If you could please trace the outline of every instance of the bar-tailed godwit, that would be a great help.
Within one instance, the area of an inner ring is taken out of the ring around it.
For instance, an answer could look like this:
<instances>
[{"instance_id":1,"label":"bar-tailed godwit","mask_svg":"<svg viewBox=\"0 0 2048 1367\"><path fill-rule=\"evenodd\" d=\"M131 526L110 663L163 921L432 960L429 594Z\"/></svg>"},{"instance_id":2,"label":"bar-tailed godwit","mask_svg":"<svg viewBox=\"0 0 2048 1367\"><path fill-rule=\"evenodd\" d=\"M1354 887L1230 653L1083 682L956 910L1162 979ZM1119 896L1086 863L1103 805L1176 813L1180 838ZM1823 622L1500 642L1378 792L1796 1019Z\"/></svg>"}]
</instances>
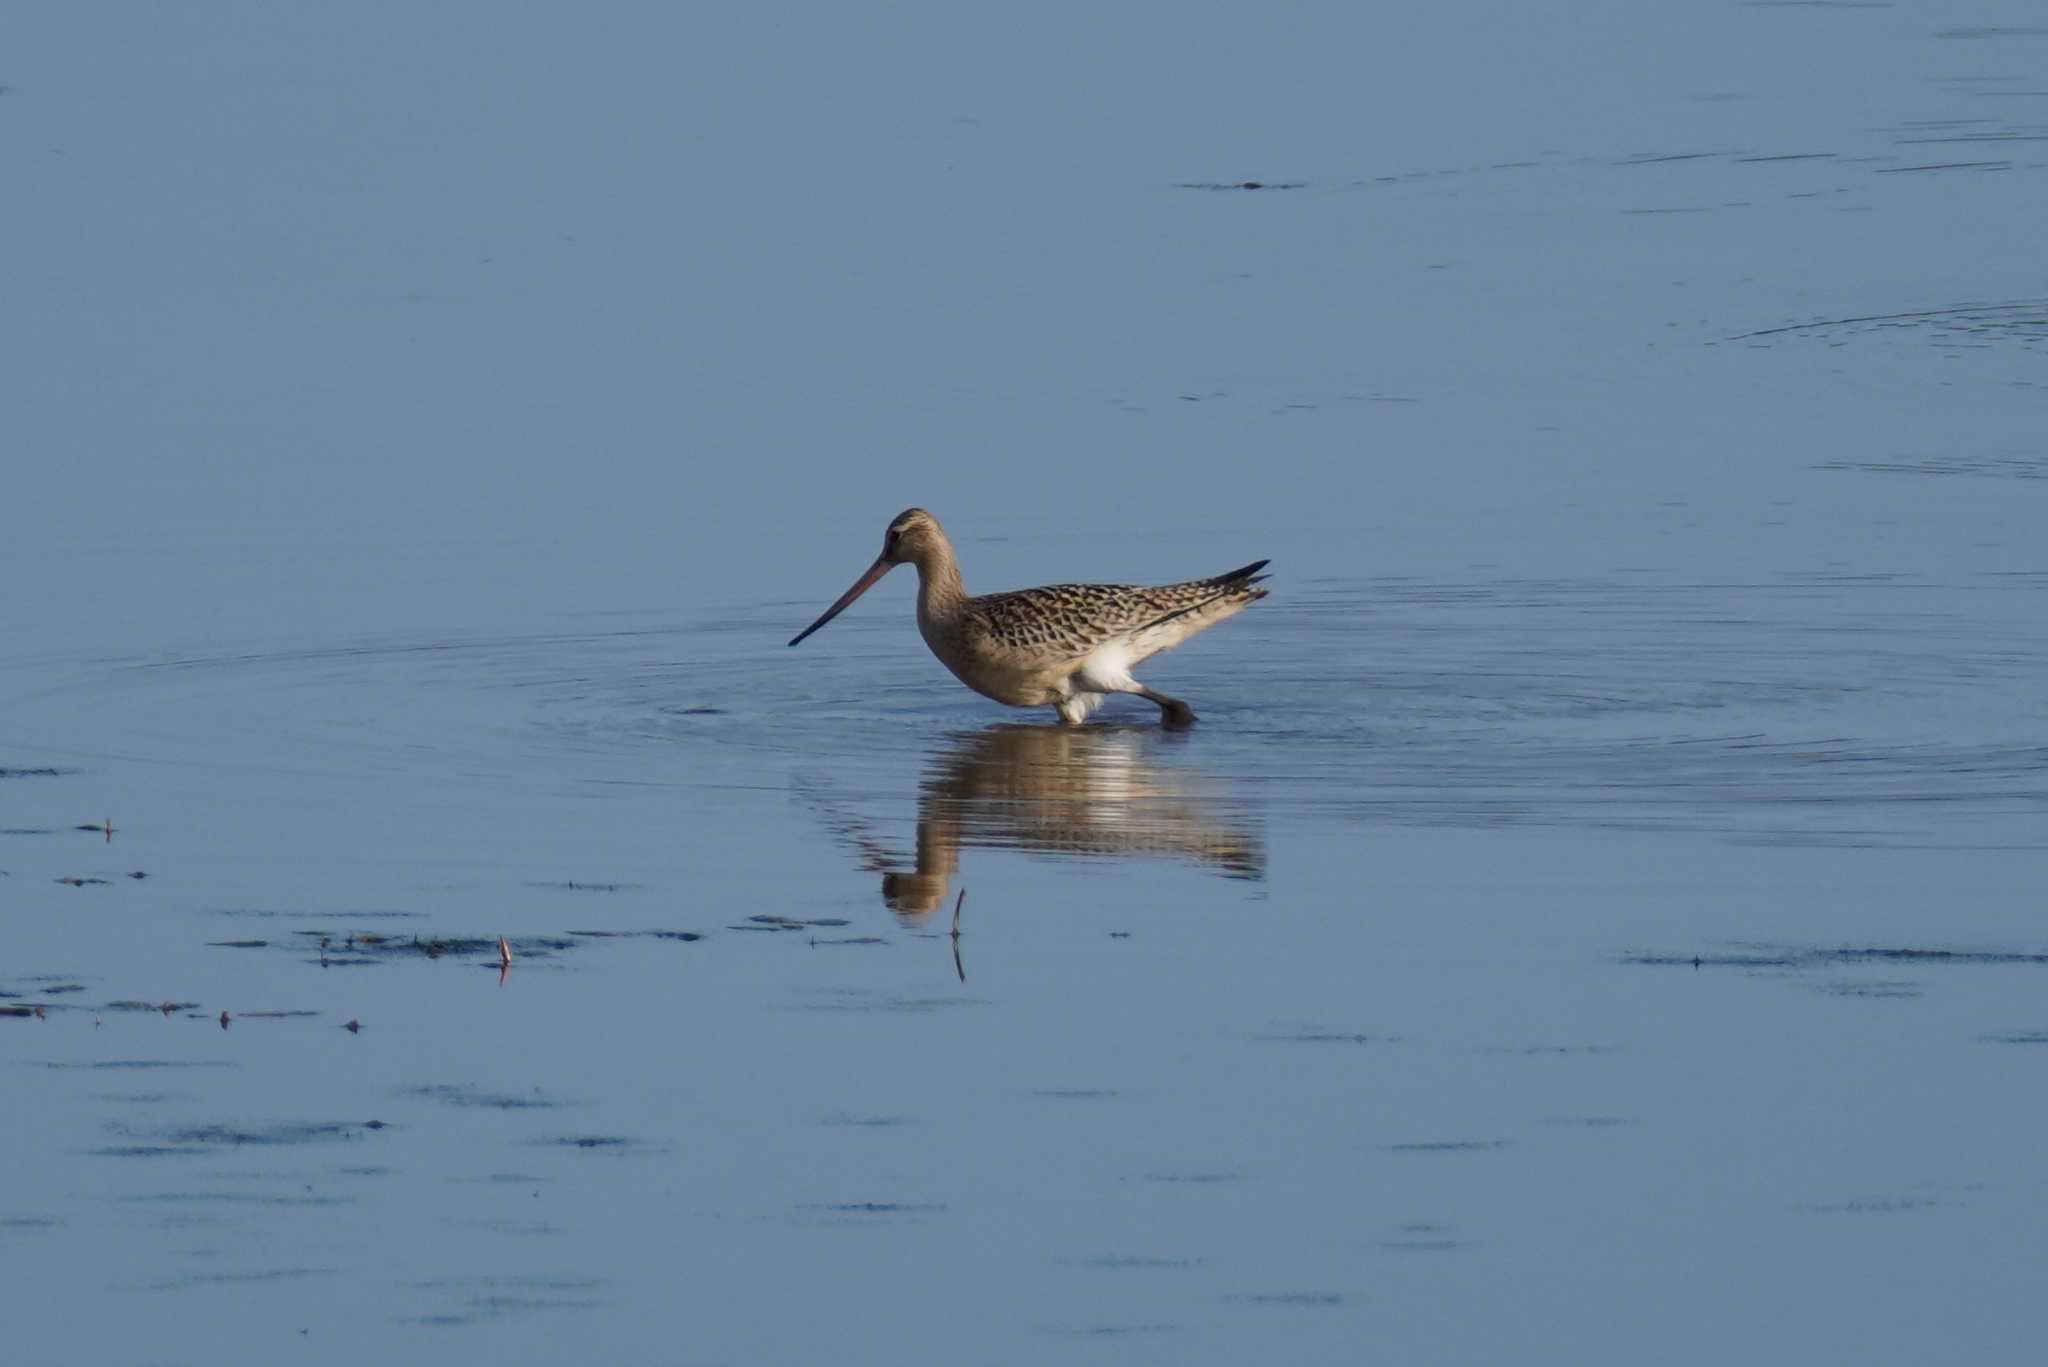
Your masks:
<instances>
[{"instance_id":1,"label":"bar-tailed godwit","mask_svg":"<svg viewBox=\"0 0 2048 1367\"><path fill-rule=\"evenodd\" d=\"M1188 703L1143 686L1129 672L1140 662L1235 614L1268 593L1258 586L1265 559L1212 578L1160 586L1062 584L973 597L964 589L953 545L932 514L913 507L890 522L880 556L849 590L789 644L793 647L830 621L898 564L915 564L919 577L917 616L921 636L938 659L968 687L1012 707L1055 706L1063 723L1078 724L1111 693L1134 693L1160 706L1162 723L1176 728L1196 720Z\"/></svg>"}]
</instances>

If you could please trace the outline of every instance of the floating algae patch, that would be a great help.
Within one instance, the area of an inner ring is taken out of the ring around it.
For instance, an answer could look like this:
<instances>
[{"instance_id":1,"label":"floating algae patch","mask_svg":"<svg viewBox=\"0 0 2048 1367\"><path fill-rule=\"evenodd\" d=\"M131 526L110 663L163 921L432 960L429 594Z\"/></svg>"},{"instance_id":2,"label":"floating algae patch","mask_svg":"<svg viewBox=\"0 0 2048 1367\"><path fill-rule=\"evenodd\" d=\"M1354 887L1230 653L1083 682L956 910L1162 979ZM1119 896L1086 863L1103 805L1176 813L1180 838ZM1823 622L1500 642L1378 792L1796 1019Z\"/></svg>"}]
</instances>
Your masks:
<instances>
[{"instance_id":1,"label":"floating algae patch","mask_svg":"<svg viewBox=\"0 0 2048 1367\"><path fill-rule=\"evenodd\" d=\"M1740 334L1723 340L1756 346L1806 340L1836 347L1849 338L1904 338L1940 347L1987 343L2033 348L2048 343L2048 300L2023 299L2000 302L1971 302L1933 309L1830 318L1786 324ZM1982 170L2009 167L2011 162L1977 161L1881 168L1874 174L1897 174L1965 169Z\"/></svg>"},{"instance_id":2,"label":"floating algae patch","mask_svg":"<svg viewBox=\"0 0 2048 1367\"><path fill-rule=\"evenodd\" d=\"M537 1093L518 1094L489 1091L465 1085L437 1084L411 1087L402 1090L401 1095L416 1097L462 1108L508 1110L559 1109L568 1103Z\"/></svg>"},{"instance_id":3,"label":"floating algae patch","mask_svg":"<svg viewBox=\"0 0 2048 1367\"><path fill-rule=\"evenodd\" d=\"M1179 1329L1179 1325L1170 1321L1123 1324L1101 1324L1070 1326L1042 1326L1034 1332L1049 1337L1091 1339L1111 1339L1173 1333Z\"/></svg>"},{"instance_id":4,"label":"floating algae patch","mask_svg":"<svg viewBox=\"0 0 2048 1367\"><path fill-rule=\"evenodd\" d=\"M146 1127L117 1122L106 1125L110 1133L130 1141L89 1151L95 1156L122 1157L153 1157L210 1154L231 1149L299 1146L360 1140L366 1132L388 1128L383 1122L310 1122L290 1121L261 1124L216 1123Z\"/></svg>"},{"instance_id":5,"label":"floating algae patch","mask_svg":"<svg viewBox=\"0 0 2048 1367\"><path fill-rule=\"evenodd\" d=\"M46 1230L60 1227L64 1222L54 1217L18 1216L0 1216L0 1232Z\"/></svg>"},{"instance_id":6,"label":"floating algae patch","mask_svg":"<svg viewBox=\"0 0 2048 1367\"><path fill-rule=\"evenodd\" d=\"M1387 1250L1401 1252L1435 1252L1470 1247L1470 1241L1456 1237L1448 1226L1428 1222L1417 1221L1398 1224L1390 1236L1376 1241L1376 1246Z\"/></svg>"},{"instance_id":7,"label":"floating algae patch","mask_svg":"<svg viewBox=\"0 0 2048 1367\"><path fill-rule=\"evenodd\" d=\"M625 1155L646 1152L649 1148L641 1141L627 1136L605 1135L572 1135L547 1138L534 1141L538 1146Z\"/></svg>"},{"instance_id":8,"label":"floating algae patch","mask_svg":"<svg viewBox=\"0 0 2048 1367\"><path fill-rule=\"evenodd\" d=\"M748 917L746 923L730 925L728 929L770 931L797 931L813 928L836 928L848 926L851 922L848 918L826 917L804 919L775 914L756 914Z\"/></svg>"},{"instance_id":9,"label":"floating algae patch","mask_svg":"<svg viewBox=\"0 0 2048 1367\"><path fill-rule=\"evenodd\" d=\"M870 1201L806 1202L798 1206L798 1210L809 1214L833 1217L843 1220L863 1218L914 1217L944 1213L948 1207L943 1202Z\"/></svg>"},{"instance_id":10,"label":"floating algae patch","mask_svg":"<svg viewBox=\"0 0 2048 1367\"><path fill-rule=\"evenodd\" d=\"M1783 946L1738 942L1724 952L1631 952L1618 957L1622 964L1653 967L1806 969L1875 964L1925 966L2048 965L2048 953L2018 950L1861 946Z\"/></svg>"},{"instance_id":11,"label":"floating algae patch","mask_svg":"<svg viewBox=\"0 0 2048 1367\"><path fill-rule=\"evenodd\" d=\"M1633 952L1619 956L1618 963L1634 966L1688 968L1697 971L1732 969L1798 978L1810 974L1829 974L1819 982L1809 978L1801 985L1835 998L1872 1000L1909 1000L1925 993L1928 980L1895 976L1858 978L1839 974L1842 969L1904 969L1928 973L1948 969L2048 966L2048 954L2035 950L1897 946L1819 946L1777 945L1740 942L1718 952Z\"/></svg>"},{"instance_id":12,"label":"floating algae patch","mask_svg":"<svg viewBox=\"0 0 2048 1367\"><path fill-rule=\"evenodd\" d=\"M129 1059L125 1060L103 1060L83 1062L47 1062L42 1066L51 1070L140 1071L180 1069L224 1069L238 1066L235 1062L228 1060L193 1060Z\"/></svg>"},{"instance_id":13,"label":"floating algae patch","mask_svg":"<svg viewBox=\"0 0 2048 1367\"><path fill-rule=\"evenodd\" d=\"M353 1204L353 1198L344 1196L239 1192L174 1192L119 1194L111 1199L121 1204L182 1206L241 1205L265 1207L335 1207Z\"/></svg>"},{"instance_id":14,"label":"floating algae patch","mask_svg":"<svg viewBox=\"0 0 2048 1367\"><path fill-rule=\"evenodd\" d=\"M263 919L339 921L356 920L401 920L424 919L425 913L399 910L381 909L326 911L319 912L290 909L232 907L209 908L212 915L229 917Z\"/></svg>"},{"instance_id":15,"label":"floating algae patch","mask_svg":"<svg viewBox=\"0 0 2048 1367\"><path fill-rule=\"evenodd\" d=\"M470 1278L431 1279L408 1283L413 1290L458 1294L461 1298L460 1310L415 1316L403 1322L430 1327L454 1327L521 1314L553 1310L587 1310L600 1308L602 1302L596 1294L611 1284L597 1279L538 1276L485 1276Z\"/></svg>"},{"instance_id":16,"label":"floating algae patch","mask_svg":"<svg viewBox=\"0 0 2048 1367\"><path fill-rule=\"evenodd\" d=\"M889 1129L902 1127L910 1123L907 1117L895 1115L855 1115L840 1113L825 1117L821 1123L828 1127L866 1129Z\"/></svg>"},{"instance_id":17,"label":"floating algae patch","mask_svg":"<svg viewBox=\"0 0 2048 1367\"><path fill-rule=\"evenodd\" d=\"M145 1284L145 1289L161 1291L177 1290L205 1286L243 1286L312 1279L337 1275L337 1270L332 1268L292 1267L238 1272L214 1272L192 1273Z\"/></svg>"},{"instance_id":18,"label":"floating algae patch","mask_svg":"<svg viewBox=\"0 0 2048 1367\"><path fill-rule=\"evenodd\" d=\"M1880 999L1906 999L1922 996L1925 987L1917 981L1903 979L1858 980L1841 979L1817 984L1815 989L1829 996Z\"/></svg>"},{"instance_id":19,"label":"floating algae patch","mask_svg":"<svg viewBox=\"0 0 2048 1367\"><path fill-rule=\"evenodd\" d=\"M704 939L702 932L675 930L641 930L625 931L603 930L572 930L565 933L571 937L594 940L637 939L655 939L682 942L694 942ZM514 946L516 952L517 946L515 941Z\"/></svg>"},{"instance_id":20,"label":"floating algae patch","mask_svg":"<svg viewBox=\"0 0 2048 1367\"><path fill-rule=\"evenodd\" d=\"M286 953L322 968L370 966L416 959L484 962L494 967L502 963L501 939L515 959L546 959L587 943L573 934L560 936L544 935L512 936L461 934L450 935L388 934L371 931L339 931L331 929L298 929L279 939L253 937L207 942L209 947Z\"/></svg>"}]
</instances>

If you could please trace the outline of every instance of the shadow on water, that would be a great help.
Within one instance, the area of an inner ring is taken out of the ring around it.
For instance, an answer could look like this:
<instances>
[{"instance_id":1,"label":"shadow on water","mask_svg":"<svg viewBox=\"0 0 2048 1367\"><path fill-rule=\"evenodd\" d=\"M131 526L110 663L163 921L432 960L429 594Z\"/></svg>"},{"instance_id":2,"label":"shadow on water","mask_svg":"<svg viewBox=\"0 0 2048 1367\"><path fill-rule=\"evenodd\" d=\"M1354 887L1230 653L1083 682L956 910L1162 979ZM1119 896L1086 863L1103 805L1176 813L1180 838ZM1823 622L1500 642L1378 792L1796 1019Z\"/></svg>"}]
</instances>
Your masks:
<instances>
[{"instance_id":1,"label":"shadow on water","mask_svg":"<svg viewBox=\"0 0 2048 1367\"><path fill-rule=\"evenodd\" d=\"M816 780L799 780L799 793L841 843L856 853L863 868L881 875L883 902L908 924L921 924L951 896L963 848L1007 849L1057 857L1176 857L1230 877L1257 880L1265 873L1265 846L1260 828L1245 810L1226 801L1211 778L1148 758L1147 750L1164 742L1156 727L1119 725L1067 726L1001 724L956 735L927 762L919 784L914 855L903 857Z\"/></svg>"}]
</instances>

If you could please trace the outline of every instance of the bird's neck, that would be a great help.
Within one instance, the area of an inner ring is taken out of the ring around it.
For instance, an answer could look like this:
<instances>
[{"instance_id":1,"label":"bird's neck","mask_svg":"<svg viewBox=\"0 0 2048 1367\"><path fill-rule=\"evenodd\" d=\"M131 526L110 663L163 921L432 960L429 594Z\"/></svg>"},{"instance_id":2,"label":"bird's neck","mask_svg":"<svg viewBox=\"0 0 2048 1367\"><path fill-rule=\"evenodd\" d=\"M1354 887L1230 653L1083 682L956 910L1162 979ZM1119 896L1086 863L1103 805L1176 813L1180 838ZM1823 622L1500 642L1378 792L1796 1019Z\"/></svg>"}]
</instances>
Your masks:
<instances>
[{"instance_id":1,"label":"bird's neck","mask_svg":"<svg viewBox=\"0 0 2048 1367\"><path fill-rule=\"evenodd\" d=\"M919 579L919 595L918 604L920 616L931 621L945 620L956 614L968 598L951 545L941 545L916 562Z\"/></svg>"}]
</instances>

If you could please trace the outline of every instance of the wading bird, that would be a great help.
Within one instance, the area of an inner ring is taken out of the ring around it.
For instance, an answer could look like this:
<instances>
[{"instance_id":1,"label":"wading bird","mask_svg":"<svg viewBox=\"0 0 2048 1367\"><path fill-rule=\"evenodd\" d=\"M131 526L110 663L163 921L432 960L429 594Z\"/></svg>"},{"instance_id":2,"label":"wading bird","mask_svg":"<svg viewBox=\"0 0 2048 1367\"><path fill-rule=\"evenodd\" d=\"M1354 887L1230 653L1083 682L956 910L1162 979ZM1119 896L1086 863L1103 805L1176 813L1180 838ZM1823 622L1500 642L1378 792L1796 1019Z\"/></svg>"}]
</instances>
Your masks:
<instances>
[{"instance_id":1,"label":"wading bird","mask_svg":"<svg viewBox=\"0 0 2048 1367\"><path fill-rule=\"evenodd\" d=\"M1138 663L1181 642L1268 594L1259 584L1265 559L1209 579L1159 586L1061 584L974 597L965 592L953 545L934 516L914 507L890 522L879 557L851 588L788 645L795 646L834 618L898 564L915 564L919 577L917 617L921 635L936 657L968 687L1002 703L1022 707L1054 705L1062 722L1078 725L1111 693L1133 693L1159 705L1163 725L1180 728L1196 720L1188 703L1145 687L1130 674Z\"/></svg>"}]
</instances>

